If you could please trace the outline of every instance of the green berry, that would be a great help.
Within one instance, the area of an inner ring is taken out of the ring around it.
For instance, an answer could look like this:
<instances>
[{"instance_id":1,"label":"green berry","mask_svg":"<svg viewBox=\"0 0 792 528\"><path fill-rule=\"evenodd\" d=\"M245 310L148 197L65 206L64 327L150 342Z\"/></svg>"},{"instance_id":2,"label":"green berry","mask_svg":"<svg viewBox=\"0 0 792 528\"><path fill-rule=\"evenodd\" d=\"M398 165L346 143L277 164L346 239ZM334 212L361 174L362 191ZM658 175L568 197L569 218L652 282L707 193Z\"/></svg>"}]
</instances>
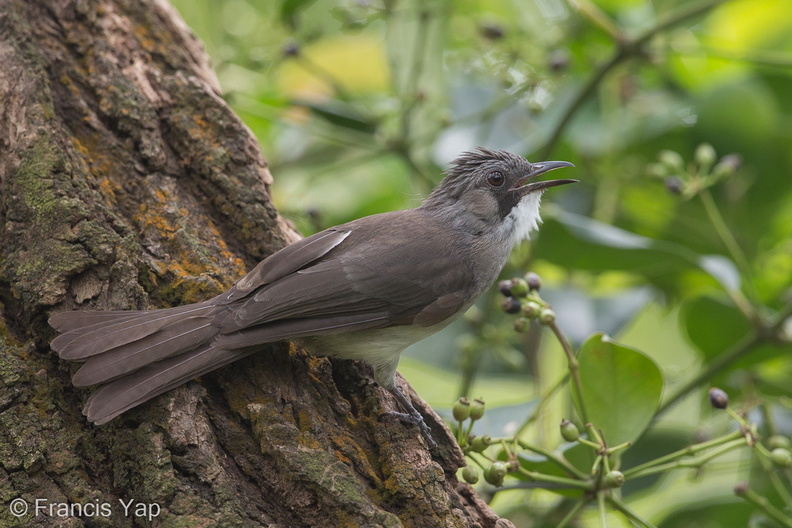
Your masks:
<instances>
[{"instance_id":1,"label":"green berry","mask_svg":"<svg viewBox=\"0 0 792 528\"><path fill-rule=\"evenodd\" d=\"M471 410L471 406L469 400L461 396L454 405L452 410L454 419L460 422L464 421L470 417Z\"/></svg>"},{"instance_id":2,"label":"green berry","mask_svg":"<svg viewBox=\"0 0 792 528\"><path fill-rule=\"evenodd\" d=\"M788 449L782 448L776 448L771 451L770 456L771 461L775 466L783 468L787 468L792 467L792 453Z\"/></svg>"},{"instance_id":3,"label":"green berry","mask_svg":"<svg viewBox=\"0 0 792 528\"><path fill-rule=\"evenodd\" d=\"M485 410L485 404L484 400L480 398L476 398L471 404L470 409L470 418L475 421L483 417Z\"/></svg>"},{"instance_id":4,"label":"green berry","mask_svg":"<svg viewBox=\"0 0 792 528\"><path fill-rule=\"evenodd\" d=\"M665 167L669 173L681 173L684 167L684 161L679 153L671 150L662 150L658 156L660 163L665 166Z\"/></svg>"},{"instance_id":5,"label":"green berry","mask_svg":"<svg viewBox=\"0 0 792 528\"><path fill-rule=\"evenodd\" d=\"M545 325L550 325L554 323L556 318L555 314L553 310L549 308L544 308L540 311L539 318L540 322Z\"/></svg>"},{"instance_id":6,"label":"green berry","mask_svg":"<svg viewBox=\"0 0 792 528\"><path fill-rule=\"evenodd\" d=\"M618 488L622 486L625 481L625 477L623 473L617 470L613 470L605 475L604 482L605 486L609 488Z\"/></svg>"},{"instance_id":7,"label":"green berry","mask_svg":"<svg viewBox=\"0 0 792 528\"><path fill-rule=\"evenodd\" d=\"M467 466L462 470L462 476L465 481L471 484L477 483L479 479L479 475L478 471L475 467Z\"/></svg>"},{"instance_id":8,"label":"green berry","mask_svg":"<svg viewBox=\"0 0 792 528\"><path fill-rule=\"evenodd\" d=\"M768 438L767 442L767 446L772 450L777 448L792 449L792 441L788 437L780 435L773 435Z\"/></svg>"},{"instance_id":9,"label":"green berry","mask_svg":"<svg viewBox=\"0 0 792 528\"><path fill-rule=\"evenodd\" d=\"M499 461L497 461L484 471L484 477L487 482L495 486L502 486L505 476L508 472L508 467L506 463Z\"/></svg>"},{"instance_id":10,"label":"green berry","mask_svg":"<svg viewBox=\"0 0 792 528\"><path fill-rule=\"evenodd\" d=\"M513 325L515 331L519 333L524 333L528 331L530 327L530 320L524 317L519 317L514 320Z\"/></svg>"},{"instance_id":11,"label":"green berry","mask_svg":"<svg viewBox=\"0 0 792 528\"><path fill-rule=\"evenodd\" d=\"M700 143L696 149L694 154L694 158L697 164L706 172L710 169L717 159L717 155L715 149L708 143Z\"/></svg>"},{"instance_id":12,"label":"green berry","mask_svg":"<svg viewBox=\"0 0 792 528\"><path fill-rule=\"evenodd\" d=\"M565 419L561 421L560 427L561 435L566 441L571 442L577 441L580 436L580 432L576 425L569 421Z\"/></svg>"},{"instance_id":13,"label":"green berry","mask_svg":"<svg viewBox=\"0 0 792 528\"><path fill-rule=\"evenodd\" d=\"M530 301L523 303L521 310L523 316L529 319L534 319L538 317L542 309L541 305L534 301Z\"/></svg>"},{"instance_id":14,"label":"green berry","mask_svg":"<svg viewBox=\"0 0 792 528\"><path fill-rule=\"evenodd\" d=\"M511 292L512 296L517 297L524 297L528 294L529 290L529 286L526 280L522 278L512 278L511 281Z\"/></svg>"},{"instance_id":15,"label":"green berry","mask_svg":"<svg viewBox=\"0 0 792 528\"><path fill-rule=\"evenodd\" d=\"M484 451L491 443L491 437L488 435L481 436L475 436L471 441L471 450L475 452L480 453Z\"/></svg>"}]
</instances>

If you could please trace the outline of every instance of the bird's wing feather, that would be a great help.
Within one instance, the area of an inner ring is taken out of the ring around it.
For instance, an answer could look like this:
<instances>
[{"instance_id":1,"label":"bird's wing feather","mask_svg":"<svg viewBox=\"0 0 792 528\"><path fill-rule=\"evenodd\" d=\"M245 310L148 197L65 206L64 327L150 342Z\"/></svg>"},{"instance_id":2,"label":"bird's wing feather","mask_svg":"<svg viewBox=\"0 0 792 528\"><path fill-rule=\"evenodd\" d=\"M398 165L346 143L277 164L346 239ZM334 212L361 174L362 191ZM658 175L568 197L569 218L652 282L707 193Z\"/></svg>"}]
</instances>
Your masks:
<instances>
[{"instance_id":1,"label":"bird's wing feather","mask_svg":"<svg viewBox=\"0 0 792 528\"><path fill-rule=\"evenodd\" d=\"M221 333L228 334L260 325L272 328L282 321L294 334L285 333L284 339L298 335L315 335L327 317L360 318L361 324L370 325L369 319L377 317L379 327L411 324L430 326L457 314L464 305L472 300L473 270L459 258L466 242L462 240L451 241L451 246L438 248L431 234L436 227L402 215L413 213L404 211L400 216L379 215L350 223L343 240L338 241L337 249L290 273L269 284L264 284L232 308L232 313L220 323ZM350 324L346 331L361 329L355 324Z\"/></svg>"},{"instance_id":2,"label":"bird's wing feather","mask_svg":"<svg viewBox=\"0 0 792 528\"><path fill-rule=\"evenodd\" d=\"M225 297L229 300L236 300L262 286L276 281L295 272L322 257L339 244L351 233L347 230L331 228L296 242L275 253L261 262L240 280L236 284L230 291L220 296Z\"/></svg>"}]
</instances>

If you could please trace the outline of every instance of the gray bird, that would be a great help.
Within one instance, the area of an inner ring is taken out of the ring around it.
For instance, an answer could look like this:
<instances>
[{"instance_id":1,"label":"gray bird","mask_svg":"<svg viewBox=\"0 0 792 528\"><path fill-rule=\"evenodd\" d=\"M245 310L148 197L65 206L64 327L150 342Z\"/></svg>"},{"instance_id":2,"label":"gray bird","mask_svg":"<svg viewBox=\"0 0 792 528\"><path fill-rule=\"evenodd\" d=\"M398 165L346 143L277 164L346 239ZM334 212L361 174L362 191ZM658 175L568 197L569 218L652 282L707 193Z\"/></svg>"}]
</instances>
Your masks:
<instances>
[{"instance_id":1,"label":"gray bird","mask_svg":"<svg viewBox=\"0 0 792 528\"><path fill-rule=\"evenodd\" d=\"M399 356L406 347L444 328L468 309L496 281L513 247L538 226L540 198L546 189L577 180L530 181L538 175L573 164L559 161L533 163L508 152L479 148L458 156L440 184L418 208L369 216L319 232L281 250L262 261L227 292L201 303L148 311L71 311L54 314L48 322L61 333L50 345L64 359L85 362L72 378L75 387L102 385L89 398L82 413L99 425L154 397L206 373L260 350L263 344L286 340L296 341L316 354L366 361L373 367L376 381L394 395L408 414L397 413L401 418L419 426L429 445L433 444L429 430L420 414L394 383Z\"/></svg>"}]
</instances>

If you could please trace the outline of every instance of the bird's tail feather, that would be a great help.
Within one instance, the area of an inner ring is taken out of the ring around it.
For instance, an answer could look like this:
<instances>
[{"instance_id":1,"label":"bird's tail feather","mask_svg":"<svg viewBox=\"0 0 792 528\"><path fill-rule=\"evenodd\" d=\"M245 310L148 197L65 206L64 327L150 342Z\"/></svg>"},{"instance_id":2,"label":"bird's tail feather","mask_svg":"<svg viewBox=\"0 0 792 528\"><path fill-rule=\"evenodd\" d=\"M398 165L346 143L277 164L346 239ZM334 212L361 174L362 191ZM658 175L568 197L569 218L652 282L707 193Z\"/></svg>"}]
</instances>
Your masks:
<instances>
[{"instance_id":1,"label":"bird's tail feather","mask_svg":"<svg viewBox=\"0 0 792 528\"><path fill-rule=\"evenodd\" d=\"M222 317L223 307L205 302L160 310L129 312L110 312L88 311L62 312L51 317L50 324L63 333L52 342L52 348L64 359L86 361L72 379L75 386L103 385L89 398L83 412L96 423L103 423L127 410L194 378L251 353L248 349L230 351L212 345L219 331L219 321Z\"/></svg>"},{"instance_id":2,"label":"bird's tail feather","mask_svg":"<svg viewBox=\"0 0 792 528\"><path fill-rule=\"evenodd\" d=\"M83 410L88 419L98 424L102 424L130 409L148 400L199 376L253 353L255 349L243 349L231 351L215 348L210 344L202 348L165 359L147 366L135 372L104 385L90 397Z\"/></svg>"},{"instance_id":3,"label":"bird's tail feather","mask_svg":"<svg viewBox=\"0 0 792 528\"><path fill-rule=\"evenodd\" d=\"M162 330L186 317L209 316L217 310L217 306L205 302L160 310L129 312L73 311L54 314L49 321L51 326L63 333L52 341L51 346L63 359L72 360L86 359L123 345L137 341Z\"/></svg>"}]
</instances>

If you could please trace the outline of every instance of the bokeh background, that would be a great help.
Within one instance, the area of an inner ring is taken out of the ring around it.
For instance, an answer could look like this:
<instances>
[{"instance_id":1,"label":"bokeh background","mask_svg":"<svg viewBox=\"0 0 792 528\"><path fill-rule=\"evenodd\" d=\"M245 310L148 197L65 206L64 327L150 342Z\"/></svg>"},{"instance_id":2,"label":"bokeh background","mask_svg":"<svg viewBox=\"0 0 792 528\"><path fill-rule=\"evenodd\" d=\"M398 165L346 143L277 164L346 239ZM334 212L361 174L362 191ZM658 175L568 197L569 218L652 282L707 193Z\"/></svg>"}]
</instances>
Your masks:
<instances>
[{"instance_id":1,"label":"bokeh background","mask_svg":"<svg viewBox=\"0 0 792 528\"><path fill-rule=\"evenodd\" d=\"M561 328L575 346L600 331L654 359L663 374L663 411L624 457L625 466L734 429L734 421L709 407L705 391L714 384L729 392L733 408L746 413L763 435L792 434L792 322L786 321L792 300L792 1L783 0L171 0L205 45L229 103L258 137L275 179L275 205L306 234L365 215L414 206L441 180L444 166L461 152L478 145L511 150L533 160L560 159L576 163L562 175L582 182L549 191L544 199L542 232L516 251L503 277L520 276L531 269L543 278L542 296L553 305ZM495 436L517 432L551 449L559 445L558 421L571 414L569 393L558 392L533 414L542 395L566 374L566 363L557 341L537 327L527 334L514 333L511 318L497 309L502 298L493 291L462 321L408 351L400 369L422 397L445 413L459 395L484 396L489 410L475 430ZM732 491L736 482L747 481L760 492L767 488L766 475L747 450L726 453L698 472L681 469L629 483L622 492L632 508L660 527L776 526ZM554 526L564 497L517 482L500 489L480 486L495 508L521 526ZM600 526L588 510L578 520L581 526ZM630 526L620 517L612 517L613 526ZM789 490L788 469L780 475Z\"/></svg>"}]
</instances>

